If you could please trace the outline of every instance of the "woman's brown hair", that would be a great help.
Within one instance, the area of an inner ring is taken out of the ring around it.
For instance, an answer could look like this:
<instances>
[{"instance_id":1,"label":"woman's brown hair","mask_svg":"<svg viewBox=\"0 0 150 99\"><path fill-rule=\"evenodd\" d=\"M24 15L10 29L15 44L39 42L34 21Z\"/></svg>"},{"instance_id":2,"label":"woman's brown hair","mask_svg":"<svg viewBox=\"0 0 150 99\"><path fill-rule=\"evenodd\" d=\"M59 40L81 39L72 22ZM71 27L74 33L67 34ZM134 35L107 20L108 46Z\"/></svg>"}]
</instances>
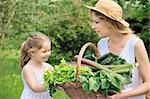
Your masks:
<instances>
[{"instance_id":1,"label":"woman's brown hair","mask_svg":"<svg viewBox=\"0 0 150 99\"><path fill-rule=\"evenodd\" d=\"M95 13L95 15L99 17L100 16L102 16L107 22L105 23L109 25L107 26L111 26L109 27L113 28L120 33L125 34L132 34L133 32L130 28L125 26L118 22L109 18L102 14L96 11L92 10L91 9L90 13Z\"/></svg>"},{"instance_id":2,"label":"woman's brown hair","mask_svg":"<svg viewBox=\"0 0 150 99\"><path fill-rule=\"evenodd\" d=\"M31 34L27 39L27 40L23 42L20 50L20 64L23 69L24 65L26 65L31 58L31 53L30 55L31 51L32 51L36 49L36 50L40 50L42 47L44 42L50 42L50 39L45 35L39 32L35 32L31 33Z\"/></svg>"}]
</instances>

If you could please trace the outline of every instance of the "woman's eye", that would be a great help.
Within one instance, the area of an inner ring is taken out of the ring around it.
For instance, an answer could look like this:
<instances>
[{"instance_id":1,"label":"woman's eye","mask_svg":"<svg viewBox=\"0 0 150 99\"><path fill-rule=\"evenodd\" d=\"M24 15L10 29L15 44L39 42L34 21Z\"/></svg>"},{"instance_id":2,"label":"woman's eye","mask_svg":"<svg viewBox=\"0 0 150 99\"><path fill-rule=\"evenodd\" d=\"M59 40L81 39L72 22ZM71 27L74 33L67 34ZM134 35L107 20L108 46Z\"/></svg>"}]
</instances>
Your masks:
<instances>
[{"instance_id":1,"label":"woman's eye","mask_svg":"<svg viewBox=\"0 0 150 99\"><path fill-rule=\"evenodd\" d=\"M96 22L94 23L98 23L100 22Z\"/></svg>"},{"instance_id":2,"label":"woman's eye","mask_svg":"<svg viewBox=\"0 0 150 99\"><path fill-rule=\"evenodd\" d=\"M99 17L100 22L101 20L105 20L104 19L103 17Z\"/></svg>"}]
</instances>

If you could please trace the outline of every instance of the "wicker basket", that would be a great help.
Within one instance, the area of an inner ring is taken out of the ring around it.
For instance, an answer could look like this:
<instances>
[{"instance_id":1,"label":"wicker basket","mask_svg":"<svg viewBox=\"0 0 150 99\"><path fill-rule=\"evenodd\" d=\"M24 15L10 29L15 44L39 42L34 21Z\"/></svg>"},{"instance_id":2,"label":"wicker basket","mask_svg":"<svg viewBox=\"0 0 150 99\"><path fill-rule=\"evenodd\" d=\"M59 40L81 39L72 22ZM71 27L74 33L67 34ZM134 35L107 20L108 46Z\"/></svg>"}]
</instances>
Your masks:
<instances>
[{"instance_id":1,"label":"wicker basket","mask_svg":"<svg viewBox=\"0 0 150 99\"><path fill-rule=\"evenodd\" d=\"M63 87L65 91L71 98L72 99L97 99L97 97L98 93L94 92L88 93L83 90L80 83L78 82L73 82L71 83L66 83ZM79 82L80 77L79 79L80 72L81 60L84 53L86 49L86 48L90 47L90 48L94 49L95 52L97 52L97 50L96 46L92 43L86 43L81 49L79 53L79 55L77 59L77 64L76 68L77 74L76 72L77 79Z\"/></svg>"},{"instance_id":2,"label":"wicker basket","mask_svg":"<svg viewBox=\"0 0 150 99\"><path fill-rule=\"evenodd\" d=\"M62 86L65 91L70 97L72 99L105 99L103 98L105 97L101 98L102 97L99 93L98 91L97 93L95 92L88 93L84 91L80 83L78 82L70 82L72 83L67 83L63 86ZM81 49L79 53L79 55L77 59L77 64L76 68L77 74L76 72L77 80L78 81L79 81L80 71L81 64L81 60L86 49L89 47L93 49L94 49L95 53L97 54L98 51L96 47L93 43L86 43ZM146 99L150 99L150 93L149 93L145 95Z\"/></svg>"}]
</instances>

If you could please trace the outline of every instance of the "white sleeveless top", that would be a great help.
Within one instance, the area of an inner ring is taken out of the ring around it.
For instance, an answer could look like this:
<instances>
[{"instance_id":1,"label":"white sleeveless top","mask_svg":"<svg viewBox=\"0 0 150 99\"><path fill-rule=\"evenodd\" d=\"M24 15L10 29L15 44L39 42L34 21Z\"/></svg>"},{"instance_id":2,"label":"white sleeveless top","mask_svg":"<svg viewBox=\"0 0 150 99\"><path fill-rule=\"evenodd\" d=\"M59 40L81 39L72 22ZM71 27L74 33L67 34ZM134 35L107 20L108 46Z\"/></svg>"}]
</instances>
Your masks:
<instances>
[{"instance_id":1,"label":"white sleeveless top","mask_svg":"<svg viewBox=\"0 0 150 99\"><path fill-rule=\"evenodd\" d=\"M31 90L33 89L31 89L26 81L23 76L23 71L21 74L23 83L24 85L24 89L20 98L21 99L52 99L49 93L49 91L41 92L35 92ZM44 71L34 71L36 79L36 81L39 85L40 84L44 83L44 78L43 77Z\"/></svg>"},{"instance_id":2,"label":"white sleeveless top","mask_svg":"<svg viewBox=\"0 0 150 99\"><path fill-rule=\"evenodd\" d=\"M123 49L119 56L126 60L128 63L135 63L135 56L134 49L136 44L140 39L136 37L131 37L126 43L126 44ZM137 88L141 83L142 85L142 79L139 73L138 67L136 67L132 69L132 77L131 79L132 81L133 82L127 85L125 85L123 90L124 92L129 91L135 88ZM110 52L108 46L108 42L109 38L107 37L108 38L104 38L100 39L100 40L97 45L98 49L100 54L103 55ZM127 98L130 99L145 99L145 95L140 95L142 96L131 97L133 98Z\"/></svg>"}]
</instances>

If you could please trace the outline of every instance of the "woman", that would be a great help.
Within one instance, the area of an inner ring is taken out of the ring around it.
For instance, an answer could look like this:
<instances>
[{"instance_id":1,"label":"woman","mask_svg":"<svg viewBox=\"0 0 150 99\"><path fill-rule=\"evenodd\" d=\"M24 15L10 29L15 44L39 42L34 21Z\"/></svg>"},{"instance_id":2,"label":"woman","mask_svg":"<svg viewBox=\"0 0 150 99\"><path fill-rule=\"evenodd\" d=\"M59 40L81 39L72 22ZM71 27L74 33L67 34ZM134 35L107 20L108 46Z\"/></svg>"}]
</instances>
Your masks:
<instances>
[{"instance_id":1,"label":"woman","mask_svg":"<svg viewBox=\"0 0 150 99\"><path fill-rule=\"evenodd\" d=\"M139 67L136 67L132 69L132 83L129 84L124 86L121 93L116 94L111 96L108 96L107 99L145 99L145 93L150 92L150 66L148 57L143 41L139 38L135 36L129 27L129 23L122 19L122 13L123 15L122 8L117 3L112 0L99 0L96 4L96 6L95 7L87 6L86 7L90 9L91 13L92 25L92 27L101 38L97 45L99 52L100 55L103 55L110 52L116 54L125 59L129 63L133 63L137 62L139 63Z\"/></svg>"}]
</instances>

